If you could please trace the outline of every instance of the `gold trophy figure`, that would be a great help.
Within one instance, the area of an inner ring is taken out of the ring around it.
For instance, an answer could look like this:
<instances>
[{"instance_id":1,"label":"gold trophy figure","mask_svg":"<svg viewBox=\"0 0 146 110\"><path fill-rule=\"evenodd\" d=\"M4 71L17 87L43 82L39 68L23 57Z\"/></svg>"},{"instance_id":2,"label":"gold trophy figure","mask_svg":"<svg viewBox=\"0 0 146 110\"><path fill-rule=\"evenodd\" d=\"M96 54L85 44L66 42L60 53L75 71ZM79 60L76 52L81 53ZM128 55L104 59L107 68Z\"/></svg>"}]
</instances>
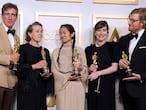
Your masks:
<instances>
[{"instance_id":1,"label":"gold trophy figure","mask_svg":"<svg viewBox=\"0 0 146 110\"><path fill-rule=\"evenodd\" d=\"M127 77L133 76L132 75L132 69L131 71L129 64L126 71L127 75ZM122 52L122 59L128 60L128 58L127 54L123 51Z\"/></svg>"},{"instance_id":2,"label":"gold trophy figure","mask_svg":"<svg viewBox=\"0 0 146 110\"><path fill-rule=\"evenodd\" d=\"M93 64L97 66L97 52L94 52L94 55L92 56Z\"/></svg>"},{"instance_id":3,"label":"gold trophy figure","mask_svg":"<svg viewBox=\"0 0 146 110\"><path fill-rule=\"evenodd\" d=\"M92 56L93 63L91 63L97 67L98 65L97 66L97 61L98 55L97 57L97 52L94 52L94 54ZM100 76L98 79L96 91L95 89L94 92L99 93L100 93L99 86L100 88Z\"/></svg>"},{"instance_id":4,"label":"gold trophy figure","mask_svg":"<svg viewBox=\"0 0 146 110\"><path fill-rule=\"evenodd\" d=\"M79 62L79 52L78 54L77 49L75 49L73 58L73 62ZM75 67L74 69L74 73L70 75L75 76L73 75L77 76L80 76L79 69Z\"/></svg>"},{"instance_id":5,"label":"gold trophy figure","mask_svg":"<svg viewBox=\"0 0 146 110\"><path fill-rule=\"evenodd\" d=\"M10 65L10 69L14 71L17 71L18 69L18 62L11 62ZM20 47L20 43L17 39L14 45L14 53L18 53Z\"/></svg>"},{"instance_id":6,"label":"gold trophy figure","mask_svg":"<svg viewBox=\"0 0 146 110\"><path fill-rule=\"evenodd\" d=\"M50 99L47 106L50 107L54 107L56 104L56 99L55 95L51 96L50 95Z\"/></svg>"},{"instance_id":7,"label":"gold trophy figure","mask_svg":"<svg viewBox=\"0 0 146 110\"><path fill-rule=\"evenodd\" d=\"M42 47L41 51L42 59L46 61L46 53L43 47ZM43 69L43 73L49 73L49 68L48 67L44 67Z\"/></svg>"}]
</instances>

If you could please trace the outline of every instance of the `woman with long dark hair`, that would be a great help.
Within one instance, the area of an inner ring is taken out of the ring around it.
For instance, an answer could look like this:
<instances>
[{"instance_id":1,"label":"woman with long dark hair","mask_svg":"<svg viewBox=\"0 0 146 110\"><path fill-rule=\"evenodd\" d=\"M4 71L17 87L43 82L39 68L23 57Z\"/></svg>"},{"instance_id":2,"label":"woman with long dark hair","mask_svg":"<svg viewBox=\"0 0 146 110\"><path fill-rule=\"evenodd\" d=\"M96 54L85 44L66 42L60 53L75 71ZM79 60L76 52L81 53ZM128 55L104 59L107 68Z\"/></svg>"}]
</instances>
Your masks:
<instances>
[{"instance_id":1,"label":"woman with long dark hair","mask_svg":"<svg viewBox=\"0 0 146 110\"><path fill-rule=\"evenodd\" d=\"M87 70L86 59L84 51L81 47L75 46L75 31L72 25L68 24L62 24L59 30L60 36L62 43L61 47L54 50L52 56L52 71L54 75L55 81L55 85L56 103L56 110L84 110L86 85L87 77Z\"/></svg>"}]
</instances>

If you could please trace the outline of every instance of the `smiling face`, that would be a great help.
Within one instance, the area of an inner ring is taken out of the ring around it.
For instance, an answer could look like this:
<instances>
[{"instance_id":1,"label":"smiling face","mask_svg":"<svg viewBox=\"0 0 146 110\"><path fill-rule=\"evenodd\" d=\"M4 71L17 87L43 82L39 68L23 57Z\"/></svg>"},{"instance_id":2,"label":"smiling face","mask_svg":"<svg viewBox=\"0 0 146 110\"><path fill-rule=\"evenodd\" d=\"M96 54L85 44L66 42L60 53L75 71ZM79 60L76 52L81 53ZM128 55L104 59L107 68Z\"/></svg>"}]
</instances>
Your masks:
<instances>
[{"instance_id":1,"label":"smiling face","mask_svg":"<svg viewBox=\"0 0 146 110\"><path fill-rule=\"evenodd\" d=\"M94 30L93 43L98 44L96 45L100 45L101 43L101 45L105 43L107 40L108 32L109 28L108 23L104 20L100 20L102 21L98 21L95 25Z\"/></svg>"},{"instance_id":2,"label":"smiling face","mask_svg":"<svg viewBox=\"0 0 146 110\"><path fill-rule=\"evenodd\" d=\"M95 35L96 39L98 42L102 42L106 41L108 33L107 27L105 26L101 28L100 28L95 31Z\"/></svg>"},{"instance_id":3,"label":"smiling face","mask_svg":"<svg viewBox=\"0 0 146 110\"><path fill-rule=\"evenodd\" d=\"M67 27L64 26L60 28L59 32L60 36L60 40L61 39L63 43L66 43L71 41L73 36L74 36L74 32L71 33L67 28Z\"/></svg>"}]
</instances>

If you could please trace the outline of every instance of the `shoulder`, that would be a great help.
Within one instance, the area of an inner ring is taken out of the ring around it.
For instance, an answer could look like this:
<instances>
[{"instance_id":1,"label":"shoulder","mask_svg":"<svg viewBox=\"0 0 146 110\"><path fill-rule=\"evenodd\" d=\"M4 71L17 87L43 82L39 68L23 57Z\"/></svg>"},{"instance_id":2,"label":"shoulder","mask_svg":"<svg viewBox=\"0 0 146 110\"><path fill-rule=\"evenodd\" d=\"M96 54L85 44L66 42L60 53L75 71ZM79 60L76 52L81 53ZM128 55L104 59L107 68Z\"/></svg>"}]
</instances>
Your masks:
<instances>
[{"instance_id":1,"label":"shoulder","mask_svg":"<svg viewBox=\"0 0 146 110\"><path fill-rule=\"evenodd\" d=\"M20 47L23 48L28 47L29 44L27 43L23 44L21 44Z\"/></svg>"},{"instance_id":2,"label":"shoulder","mask_svg":"<svg viewBox=\"0 0 146 110\"><path fill-rule=\"evenodd\" d=\"M111 47L116 45L118 43L114 41L110 42L107 42L107 45Z\"/></svg>"},{"instance_id":3,"label":"shoulder","mask_svg":"<svg viewBox=\"0 0 146 110\"><path fill-rule=\"evenodd\" d=\"M0 38L4 32L5 34L6 32L4 27L1 22L0 27L0 33L1 35Z\"/></svg>"},{"instance_id":4,"label":"shoulder","mask_svg":"<svg viewBox=\"0 0 146 110\"><path fill-rule=\"evenodd\" d=\"M0 24L0 29L5 27L3 25L1 22Z\"/></svg>"},{"instance_id":5,"label":"shoulder","mask_svg":"<svg viewBox=\"0 0 146 110\"><path fill-rule=\"evenodd\" d=\"M131 37L131 33L129 33L125 35L120 37L119 41L128 40L126 39L131 39L132 35Z\"/></svg>"},{"instance_id":6,"label":"shoulder","mask_svg":"<svg viewBox=\"0 0 146 110\"><path fill-rule=\"evenodd\" d=\"M83 50L83 48L79 46L75 46L75 48L79 50Z\"/></svg>"},{"instance_id":7,"label":"shoulder","mask_svg":"<svg viewBox=\"0 0 146 110\"><path fill-rule=\"evenodd\" d=\"M81 52L85 50L83 48L79 46L75 46L75 50L76 48L78 52Z\"/></svg>"},{"instance_id":8,"label":"shoulder","mask_svg":"<svg viewBox=\"0 0 146 110\"><path fill-rule=\"evenodd\" d=\"M29 43L24 43L26 44L21 44L20 47L20 49L27 50L31 47Z\"/></svg>"},{"instance_id":9,"label":"shoulder","mask_svg":"<svg viewBox=\"0 0 146 110\"><path fill-rule=\"evenodd\" d=\"M1 28L4 28L1 22L0 24L0 30L3 30Z\"/></svg>"},{"instance_id":10,"label":"shoulder","mask_svg":"<svg viewBox=\"0 0 146 110\"><path fill-rule=\"evenodd\" d=\"M75 50L76 49L79 51L84 51L85 49L80 46L75 46Z\"/></svg>"},{"instance_id":11,"label":"shoulder","mask_svg":"<svg viewBox=\"0 0 146 110\"><path fill-rule=\"evenodd\" d=\"M109 51L111 51L117 48L118 47L118 43L114 41L110 42L108 42L106 43L106 47L107 47Z\"/></svg>"},{"instance_id":12,"label":"shoulder","mask_svg":"<svg viewBox=\"0 0 146 110\"><path fill-rule=\"evenodd\" d=\"M144 36L146 36L146 28L143 33ZM146 40L146 37L145 38Z\"/></svg>"},{"instance_id":13,"label":"shoulder","mask_svg":"<svg viewBox=\"0 0 146 110\"><path fill-rule=\"evenodd\" d=\"M27 53L29 46L29 44L27 43L25 44L21 44L19 50L20 53L22 53L26 51Z\"/></svg>"},{"instance_id":14,"label":"shoulder","mask_svg":"<svg viewBox=\"0 0 146 110\"><path fill-rule=\"evenodd\" d=\"M55 48L52 53L53 55L58 54L59 50L59 48Z\"/></svg>"},{"instance_id":15,"label":"shoulder","mask_svg":"<svg viewBox=\"0 0 146 110\"><path fill-rule=\"evenodd\" d=\"M44 48L45 52L50 52L48 48Z\"/></svg>"},{"instance_id":16,"label":"shoulder","mask_svg":"<svg viewBox=\"0 0 146 110\"><path fill-rule=\"evenodd\" d=\"M84 49L86 50L90 50L94 47L96 46L93 44L91 44Z\"/></svg>"}]
</instances>

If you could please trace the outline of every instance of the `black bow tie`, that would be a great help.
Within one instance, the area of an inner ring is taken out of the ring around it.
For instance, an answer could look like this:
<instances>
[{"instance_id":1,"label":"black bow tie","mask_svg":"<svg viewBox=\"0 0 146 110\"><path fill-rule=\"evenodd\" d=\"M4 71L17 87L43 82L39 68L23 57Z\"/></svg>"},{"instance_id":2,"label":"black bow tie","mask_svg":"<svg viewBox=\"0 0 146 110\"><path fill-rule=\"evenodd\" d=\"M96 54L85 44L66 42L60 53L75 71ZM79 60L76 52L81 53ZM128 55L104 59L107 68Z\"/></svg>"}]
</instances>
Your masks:
<instances>
[{"instance_id":1,"label":"black bow tie","mask_svg":"<svg viewBox=\"0 0 146 110\"><path fill-rule=\"evenodd\" d=\"M11 33L14 37L16 31L13 29L12 30L8 29L7 34Z\"/></svg>"},{"instance_id":2,"label":"black bow tie","mask_svg":"<svg viewBox=\"0 0 146 110\"><path fill-rule=\"evenodd\" d=\"M132 33L132 37L137 39L138 38L138 34L134 33Z\"/></svg>"}]
</instances>

